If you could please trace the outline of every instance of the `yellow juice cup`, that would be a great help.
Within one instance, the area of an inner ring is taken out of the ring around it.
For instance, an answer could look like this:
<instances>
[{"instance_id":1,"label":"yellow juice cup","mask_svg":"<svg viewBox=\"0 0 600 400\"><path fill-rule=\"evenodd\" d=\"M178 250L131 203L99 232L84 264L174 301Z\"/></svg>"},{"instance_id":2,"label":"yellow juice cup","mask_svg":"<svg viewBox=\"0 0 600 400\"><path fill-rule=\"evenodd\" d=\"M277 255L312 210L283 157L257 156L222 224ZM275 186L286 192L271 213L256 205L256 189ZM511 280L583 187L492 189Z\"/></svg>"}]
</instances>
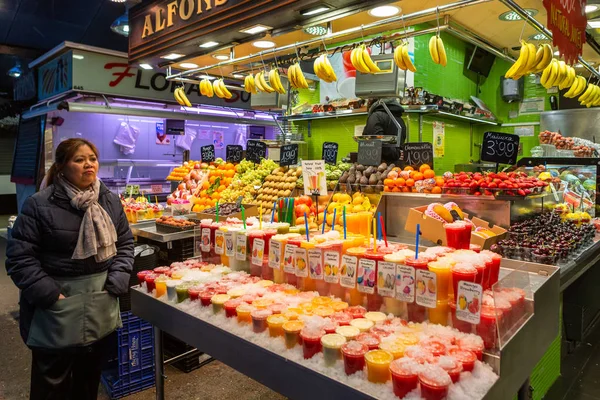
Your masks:
<instances>
[{"instance_id":1,"label":"yellow juice cup","mask_svg":"<svg viewBox=\"0 0 600 400\"><path fill-rule=\"evenodd\" d=\"M251 313L256 308L246 303L241 303L236 309L238 323L250 323L252 322Z\"/></svg>"},{"instance_id":2,"label":"yellow juice cup","mask_svg":"<svg viewBox=\"0 0 600 400\"><path fill-rule=\"evenodd\" d=\"M258 299L257 299L252 302L252 306L253 306L258 309L265 309L269 306L274 303L274 299L260 298Z\"/></svg>"},{"instance_id":3,"label":"yellow juice cup","mask_svg":"<svg viewBox=\"0 0 600 400\"><path fill-rule=\"evenodd\" d=\"M446 299L437 301L437 306L434 308L428 308L429 314L429 322L434 324L447 325L448 323L448 311L449 313L448 299Z\"/></svg>"},{"instance_id":4,"label":"yellow juice cup","mask_svg":"<svg viewBox=\"0 0 600 400\"><path fill-rule=\"evenodd\" d=\"M448 297L448 292L450 284L451 274L451 267L450 263L448 263L437 261L432 261L428 263L428 270L436 274L437 288L437 301L443 300L447 301Z\"/></svg>"},{"instance_id":5,"label":"yellow juice cup","mask_svg":"<svg viewBox=\"0 0 600 400\"><path fill-rule=\"evenodd\" d=\"M415 345L419 343L419 339L418 338L415 334L411 333L406 333L401 335L400 335L396 341L405 345L406 347Z\"/></svg>"},{"instance_id":6,"label":"yellow juice cup","mask_svg":"<svg viewBox=\"0 0 600 400\"><path fill-rule=\"evenodd\" d=\"M386 308L386 312L394 314L396 316L407 316L407 310L406 303L399 300L393 297L384 297L384 303ZM387 254L383 257L386 262L390 262L399 263L400 260L399 257L393 254Z\"/></svg>"},{"instance_id":7,"label":"yellow juice cup","mask_svg":"<svg viewBox=\"0 0 600 400\"><path fill-rule=\"evenodd\" d=\"M355 288L346 290L346 299L351 306L364 305L366 297L363 293L359 292L356 286ZM357 265L360 260L366 252L366 248L362 247L351 247L346 252L347 255L357 257ZM357 272L355 271L355 277Z\"/></svg>"},{"instance_id":8,"label":"yellow juice cup","mask_svg":"<svg viewBox=\"0 0 600 400\"><path fill-rule=\"evenodd\" d=\"M267 317L267 323L269 331L270 336L273 337L284 336L283 326L288 320L286 317L280 314L274 314Z\"/></svg>"},{"instance_id":9,"label":"yellow juice cup","mask_svg":"<svg viewBox=\"0 0 600 400\"><path fill-rule=\"evenodd\" d=\"M278 255L279 263L279 269L273 269L274 282L278 284L285 283L285 275L283 270L284 262L283 255L284 257L285 248L288 239L288 235L278 234L271 238L271 241L277 241L280 245L280 250ZM269 254L269 262L271 262L271 254Z\"/></svg>"},{"instance_id":10,"label":"yellow juice cup","mask_svg":"<svg viewBox=\"0 0 600 400\"><path fill-rule=\"evenodd\" d=\"M316 306L324 306L329 305L332 303L333 299L329 297L325 296L316 296L318 297L314 297L311 302Z\"/></svg>"},{"instance_id":11,"label":"yellow juice cup","mask_svg":"<svg viewBox=\"0 0 600 400\"><path fill-rule=\"evenodd\" d=\"M169 279L166 277L161 276L161 277L156 278L155 282L156 294L156 298L159 298L165 295L167 291L167 287L166 283Z\"/></svg>"},{"instance_id":12,"label":"yellow juice cup","mask_svg":"<svg viewBox=\"0 0 600 400\"><path fill-rule=\"evenodd\" d=\"M351 326L338 326L335 332L345 337L347 341L353 340L362 332L357 327Z\"/></svg>"},{"instance_id":13,"label":"yellow juice cup","mask_svg":"<svg viewBox=\"0 0 600 400\"><path fill-rule=\"evenodd\" d=\"M185 274L184 270L176 270L172 272L171 277L171 278L175 280L179 280L183 278Z\"/></svg>"},{"instance_id":14,"label":"yellow juice cup","mask_svg":"<svg viewBox=\"0 0 600 400\"><path fill-rule=\"evenodd\" d=\"M366 313L365 314L364 318L371 321L375 323L385 321L387 318L386 314L382 312L371 311Z\"/></svg>"},{"instance_id":15,"label":"yellow juice cup","mask_svg":"<svg viewBox=\"0 0 600 400\"><path fill-rule=\"evenodd\" d=\"M366 332L374 326L374 322L369 320L365 318L355 318L357 319L353 319L350 323L350 327L351 326L358 328L361 332Z\"/></svg>"},{"instance_id":16,"label":"yellow juice cup","mask_svg":"<svg viewBox=\"0 0 600 400\"><path fill-rule=\"evenodd\" d=\"M372 350L365 353L365 358L367 369L368 381L375 383L384 383L391 379L389 367L394 358L393 354L384 350Z\"/></svg>"},{"instance_id":17,"label":"yellow juice cup","mask_svg":"<svg viewBox=\"0 0 600 400\"><path fill-rule=\"evenodd\" d=\"M358 215L359 231L356 233L359 233L365 237L369 236L370 228L370 224L372 217L372 213L368 211L362 211L364 212L359 212Z\"/></svg>"},{"instance_id":18,"label":"yellow juice cup","mask_svg":"<svg viewBox=\"0 0 600 400\"><path fill-rule=\"evenodd\" d=\"M229 295L225 294L216 294L212 296L211 301L213 308L213 313L216 314L223 310L223 304L232 298Z\"/></svg>"},{"instance_id":19,"label":"yellow juice cup","mask_svg":"<svg viewBox=\"0 0 600 400\"><path fill-rule=\"evenodd\" d=\"M219 239L223 241L223 243L215 243L215 246L218 245L222 248L223 248L223 254L220 255L221 259L221 263L226 266L230 266L229 259L229 258L226 254L226 249L225 240L224 236ZM227 226L222 226L218 228L220 232L223 232L223 234L227 233L229 230Z\"/></svg>"},{"instance_id":20,"label":"yellow juice cup","mask_svg":"<svg viewBox=\"0 0 600 400\"><path fill-rule=\"evenodd\" d=\"M303 291L316 291L316 282L308 276L306 277L298 277L298 288ZM313 242L301 241L301 248L306 249L307 251L315 248L315 243Z\"/></svg>"},{"instance_id":21,"label":"yellow juice cup","mask_svg":"<svg viewBox=\"0 0 600 400\"><path fill-rule=\"evenodd\" d=\"M348 308L349 306L347 302L343 301L334 301L328 305L336 312L342 311Z\"/></svg>"},{"instance_id":22,"label":"yellow juice cup","mask_svg":"<svg viewBox=\"0 0 600 400\"><path fill-rule=\"evenodd\" d=\"M392 354L394 358L395 360L404 356L404 351L406 346L402 343L397 341L382 341L379 346L380 350L383 350L388 352Z\"/></svg>"}]
</instances>

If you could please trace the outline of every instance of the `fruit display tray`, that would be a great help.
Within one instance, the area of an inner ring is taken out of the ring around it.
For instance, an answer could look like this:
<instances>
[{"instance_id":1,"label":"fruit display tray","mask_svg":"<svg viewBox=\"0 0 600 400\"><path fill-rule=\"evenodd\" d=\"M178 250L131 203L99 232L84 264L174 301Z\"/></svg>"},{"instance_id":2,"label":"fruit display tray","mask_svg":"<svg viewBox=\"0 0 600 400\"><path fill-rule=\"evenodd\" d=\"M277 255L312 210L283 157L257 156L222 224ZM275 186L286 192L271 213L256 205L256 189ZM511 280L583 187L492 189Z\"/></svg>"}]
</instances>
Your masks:
<instances>
[{"instance_id":1,"label":"fruit display tray","mask_svg":"<svg viewBox=\"0 0 600 400\"><path fill-rule=\"evenodd\" d=\"M195 222L195 226L177 227L173 226L169 224L164 224L156 222L156 232L161 233L175 233L189 231L193 231L197 225L196 221L192 221L190 222Z\"/></svg>"}]
</instances>

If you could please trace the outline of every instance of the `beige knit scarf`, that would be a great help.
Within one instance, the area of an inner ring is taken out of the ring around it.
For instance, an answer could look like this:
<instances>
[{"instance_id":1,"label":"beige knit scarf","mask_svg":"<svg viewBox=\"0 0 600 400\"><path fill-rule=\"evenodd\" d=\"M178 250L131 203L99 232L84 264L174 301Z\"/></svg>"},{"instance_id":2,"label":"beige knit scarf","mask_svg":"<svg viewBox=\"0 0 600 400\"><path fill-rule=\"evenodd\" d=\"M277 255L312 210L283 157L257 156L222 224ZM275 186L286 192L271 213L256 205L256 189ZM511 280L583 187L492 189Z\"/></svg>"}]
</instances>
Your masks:
<instances>
[{"instance_id":1,"label":"beige knit scarf","mask_svg":"<svg viewBox=\"0 0 600 400\"><path fill-rule=\"evenodd\" d=\"M88 189L82 191L73 185L65 178L60 175L55 178L55 184L62 187L65 191L70 200L70 204L77 210L85 211L80 228L76 247L71 259L86 259L94 255L96 262L103 262L115 256L117 252L116 248L117 234L113 223L108 213L102 208L98 202L99 194L101 183L98 178Z\"/></svg>"}]
</instances>

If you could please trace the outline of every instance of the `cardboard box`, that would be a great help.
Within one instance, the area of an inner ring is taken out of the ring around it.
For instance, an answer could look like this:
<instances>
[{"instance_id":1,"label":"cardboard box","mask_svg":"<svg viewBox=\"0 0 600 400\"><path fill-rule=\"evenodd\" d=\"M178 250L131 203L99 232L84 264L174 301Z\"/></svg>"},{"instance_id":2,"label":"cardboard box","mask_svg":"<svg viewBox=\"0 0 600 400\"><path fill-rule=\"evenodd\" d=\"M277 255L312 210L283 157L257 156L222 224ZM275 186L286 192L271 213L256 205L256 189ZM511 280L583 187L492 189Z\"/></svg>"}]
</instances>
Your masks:
<instances>
[{"instance_id":1,"label":"cardboard box","mask_svg":"<svg viewBox=\"0 0 600 400\"><path fill-rule=\"evenodd\" d=\"M245 211L245 217L248 218L252 216L258 216L259 213L258 206L249 204L243 204ZM206 219L210 219L214 221L216 220L216 214L208 214L201 212L195 214L198 220ZM241 220L242 216L241 212L236 213L232 214L226 216L219 214L220 221L224 221L228 218L237 218Z\"/></svg>"},{"instance_id":2,"label":"cardboard box","mask_svg":"<svg viewBox=\"0 0 600 400\"><path fill-rule=\"evenodd\" d=\"M423 206L410 209L405 227L406 231L416 233L416 225L420 223L420 229L422 237L440 245L446 245L446 236L444 227L444 223L434 218L429 217L424 214L428 206ZM486 239L482 237L472 234L471 239L471 243L481 246L482 249L489 249L492 245L501 240L506 236L507 230L498 226L492 226L488 222L476 217L470 217L465 212L465 216L470 219L473 224L477 227L483 227L490 230L497 235Z\"/></svg>"}]
</instances>

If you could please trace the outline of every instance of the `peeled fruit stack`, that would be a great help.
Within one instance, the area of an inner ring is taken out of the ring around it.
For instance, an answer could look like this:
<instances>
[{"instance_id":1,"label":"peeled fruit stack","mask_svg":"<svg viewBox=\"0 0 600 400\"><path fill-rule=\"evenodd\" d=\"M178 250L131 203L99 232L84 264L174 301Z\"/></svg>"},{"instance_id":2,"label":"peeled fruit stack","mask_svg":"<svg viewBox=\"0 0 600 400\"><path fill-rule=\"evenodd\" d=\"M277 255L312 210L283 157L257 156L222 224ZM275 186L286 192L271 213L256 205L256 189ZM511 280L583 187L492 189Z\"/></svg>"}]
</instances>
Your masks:
<instances>
[{"instance_id":1,"label":"peeled fruit stack","mask_svg":"<svg viewBox=\"0 0 600 400\"><path fill-rule=\"evenodd\" d=\"M447 63L447 58L445 49L443 41L439 35L435 35L430 38L429 44L429 49L430 55L434 63L441 65L445 67Z\"/></svg>"},{"instance_id":2,"label":"peeled fruit stack","mask_svg":"<svg viewBox=\"0 0 600 400\"><path fill-rule=\"evenodd\" d=\"M412 72L416 72L416 69L408 53L408 43L403 43L395 49L394 54L394 59L396 64L399 69L406 70L408 69Z\"/></svg>"},{"instance_id":3,"label":"peeled fruit stack","mask_svg":"<svg viewBox=\"0 0 600 400\"><path fill-rule=\"evenodd\" d=\"M199 167L195 169L201 169L200 165L201 165L199 161L189 161L183 163L182 166L176 167L171 171L166 180L171 181L183 181L184 177L190 173L195 167L196 164Z\"/></svg>"},{"instance_id":4,"label":"peeled fruit stack","mask_svg":"<svg viewBox=\"0 0 600 400\"><path fill-rule=\"evenodd\" d=\"M290 197L294 188L296 187L296 181L302 174L302 167L294 167L290 168L286 167L280 167L273 170L270 174L266 176L261 188L258 191L258 195L253 203L257 205L262 205L264 210L271 211L275 201L280 198Z\"/></svg>"},{"instance_id":5,"label":"peeled fruit stack","mask_svg":"<svg viewBox=\"0 0 600 400\"><path fill-rule=\"evenodd\" d=\"M418 170L414 170L412 167L408 166L403 170L397 167L393 168L384 181L384 192L401 192L426 193L441 194L445 181L442 176L436 176L434 172L429 165L423 163Z\"/></svg>"},{"instance_id":6,"label":"peeled fruit stack","mask_svg":"<svg viewBox=\"0 0 600 400\"><path fill-rule=\"evenodd\" d=\"M288 79L292 87L298 89L308 89L308 84L301 69L299 64L297 62L288 68Z\"/></svg>"},{"instance_id":7,"label":"peeled fruit stack","mask_svg":"<svg viewBox=\"0 0 600 400\"><path fill-rule=\"evenodd\" d=\"M214 91L219 98L224 98L228 99L232 98L232 95L225 85L223 79L217 79L219 80L214 80L212 86Z\"/></svg>"},{"instance_id":8,"label":"peeled fruit stack","mask_svg":"<svg viewBox=\"0 0 600 400\"><path fill-rule=\"evenodd\" d=\"M376 73L381 71L377 65L371 60L370 54L365 45L362 45L352 50L351 55L351 62L354 67L359 71L364 74L371 74Z\"/></svg>"},{"instance_id":9,"label":"peeled fruit stack","mask_svg":"<svg viewBox=\"0 0 600 400\"><path fill-rule=\"evenodd\" d=\"M323 54L317 58L314 63L314 71L317 76L322 80L328 83L333 83L331 82L337 81L337 77L332 67L326 54Z\"/></svg>"},{"instance_id":10,"label":"peeled fruit stack","mask_svg":"<svg viewBox=\"0 0 600 400\"><path fill-rule=\"evenodd\" d=\"M335 223L338 228L341 228L343 223L343 210L346 206L346 217L351 214L362 212L374 212L376 209L376 204L372 204L369 198L363 193L359 192L355 192L352 196L348 193L335 192L330 201L327 207L327 212L326 217L324 211L319 211L318 218L319 225L323 223L324 218L326 218L325 223L329 226L331 226L333 222L334 210L335 210L336 219Z\"/></svg>"},{"instance_id":11,"label":"peeled fruit stack","mask_svg":"<svg viewBox=\"0 0 600 400\"><path fill-rule=\"evenodd\" d=\"M177 102L181 105L184 106L191 107L192 105L186 95L183 87L179 87L175 89L174 93L174 97Z\"/></svg>"},{"instance_id":12,"label":"peeled fruit stack","mask_svg":"<svg viewBox=\"0 0 600 400\"><path fill-rule=\"evenodd\" d=\"M253 94L257 94L258 92L253 75L250 74L245 77L244 84L244 90L248 93Z\"/></svg>"}]
</instances>

